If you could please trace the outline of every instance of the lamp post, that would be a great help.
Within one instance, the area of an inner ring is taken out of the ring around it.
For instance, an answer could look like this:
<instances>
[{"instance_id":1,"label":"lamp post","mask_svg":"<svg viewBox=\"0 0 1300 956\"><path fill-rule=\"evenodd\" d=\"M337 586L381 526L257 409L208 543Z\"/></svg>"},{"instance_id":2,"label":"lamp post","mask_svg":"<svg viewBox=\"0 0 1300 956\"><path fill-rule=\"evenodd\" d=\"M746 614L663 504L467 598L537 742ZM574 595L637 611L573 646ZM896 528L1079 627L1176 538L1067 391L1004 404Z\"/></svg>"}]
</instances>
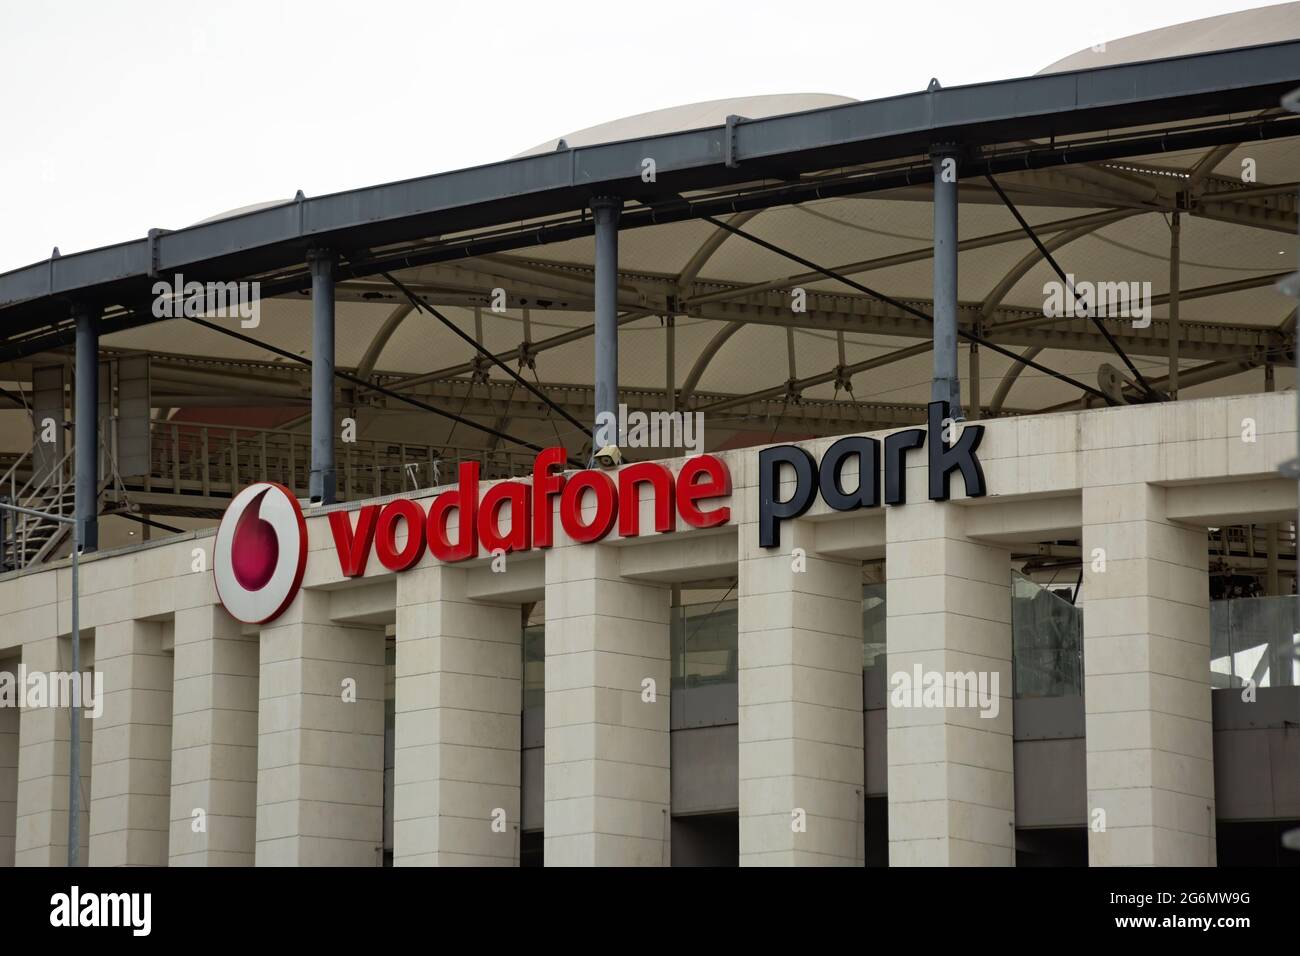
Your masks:
<instances>
[{"instance_id":1,"label":"lamp post","mask_svg":"<svg viewBox=\"0 0 1300 956\"><path fill-rule=\"evenodd\" d=\"M69 793L67 865L74 868L79 862L80 822L80 704L78 693L71 698L71 721L69 750ZM80 675L79 566L79 554L81 547L81 528L75 518L27 508L0 500L0 509L73 526L73 548L71 558L71 622L72 674ZM76 684L80 689L80 678ZM0 540L0 550L4 546Z\"/></svg>"}]
</instances>

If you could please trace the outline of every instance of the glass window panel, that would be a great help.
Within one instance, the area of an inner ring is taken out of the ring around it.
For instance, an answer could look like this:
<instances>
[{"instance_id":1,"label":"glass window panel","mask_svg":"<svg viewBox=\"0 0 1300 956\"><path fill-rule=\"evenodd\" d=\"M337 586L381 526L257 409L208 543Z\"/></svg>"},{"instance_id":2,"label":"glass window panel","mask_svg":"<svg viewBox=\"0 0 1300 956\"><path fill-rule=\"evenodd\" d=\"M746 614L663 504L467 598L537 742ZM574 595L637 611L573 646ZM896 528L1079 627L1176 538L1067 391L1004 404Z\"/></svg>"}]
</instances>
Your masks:
<instances>
[{"instance_id":1,"label":"glass window panel","mask_svg":"<svg viewBox=\"0 0 1300 956\"><path fill-rule=\"evenodd\" d=\"M1259 687L1300 686L1300 658L1297 654L1296 634L1300 627L1300 600L1294 595L1231 599L1211 602L1211 656L1210 679L1212 687L1241 687L1250 679Z\"/></svg>"},{"instance_id":2,"label":"glass window panel","mask_svg":"<svg viewBox=\"0 0 1300 956\"><path fill-rule=\"evenodd\" d=\"M544 703L545 680L545 624L527 625L523 631L523 708L543 707Z\"/></svg>"},{"instance_id":3,"label":"glass window panel","mask_svg":"<svg viewBox=\"0 0 1300 956\"><path fill-rule=\"evenodd\" d=\"M863 596L862 625L864 646L863 651L863 670L877 666L885 667L886 662L886 630L887 626L886 603L886 586L883 582L863 585Z\"/></svg>"},{"instance_id":4,"label":"glass window panel","mask_svg":"<svg viewBox=\"0 0 1300 956\"><path fill-rule=\"evenodd\" d=\"M738 656L738 630L737 603L734 599L672 608L672 672L674 689L687 688L737 682Z\"/></svg>"},{"instance_id":5,"label":"glass window panel","mask_svg":"<svg viewBox=\"0 0 1300 956\"><path fill-rule=\"evenodd\" d=\"M1012 623L1015 693L1017 698L1058 697L1080 695L1083 691L1083 648L1082 609L1034 582L1020 572L1012 571Z\"/></svg>"}]
</instances>

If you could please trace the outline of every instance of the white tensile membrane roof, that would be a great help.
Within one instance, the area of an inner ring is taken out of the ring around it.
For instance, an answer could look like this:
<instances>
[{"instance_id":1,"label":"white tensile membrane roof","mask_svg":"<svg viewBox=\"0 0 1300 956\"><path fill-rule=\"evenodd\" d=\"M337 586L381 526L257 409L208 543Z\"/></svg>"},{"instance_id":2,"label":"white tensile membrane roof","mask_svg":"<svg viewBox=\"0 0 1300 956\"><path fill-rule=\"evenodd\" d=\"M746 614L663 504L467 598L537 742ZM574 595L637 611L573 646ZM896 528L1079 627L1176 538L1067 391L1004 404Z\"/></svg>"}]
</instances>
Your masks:
<instances>
[{"instance_id":1,"label":"white tensile membrane roof","mask_svg":"<svg viewBox=\"0 0 1300 956\"><path fill-rule=\"evenodd\" d=\"M1155 321L1168 316L1161 299L1169 290L1170 200L1174 192L1227 193L1240 185L1245 162L1261 184L1300 181L1300 147L1293 138L998 177L1028 221L1036 227L1114 210L1115 218L1080 229L1053 254L1077 280L1149 283ZM707 222L689 221L627 230L620 233L621 304L630 309L643 293L679 283L687 312L675 318L675 383L680 389L708 343L729 323L722 303L749 301L734 288L765 283L839 295L841 308L866 308L867 298L830 279L806 277L804 267L732 235L704 257L716 229ZM913 260L852 270L854 280L930 311L932 211L929 188L918 187L767 209L745 218L743 229L830 268L916 252ZM1279 222L1217 213L1182 215L1181 320L1273 329L1283 327L1295 308L1268 277L1297 268L1295 235ZM474 333L474 312L450 295L501 288L528 299L531 342L592 324L588 306L594 242L586 238L396 273L403 282L419 288L465 331ZM1246 45L1300 36L1300 2L1184 24L1082 51L1043 72ZM960 253L959 299L987 312L990 339L1000 342L998 324L1044 309L1044 285L1057 277L1042 259L1016 269L1035 250L1024 235ZM737 395L783 386L791 372L785 327L750 320L725 340L699 376L695 392ZM563 136L570 147L719 124L732 114L754 118L850 102L819 93L706 102L648 113ZM399 323L378 352L374 371L394 375L423 375L468 364L473 352L432 318L415 312ZM262 350L181 321L167 321L104 337L103 347L205 358L285 362ZM661 317L652 313L621 326L620 386L625 389L664 390L667 334ZM854 375L852 397L859 403L925 403L929 398L933 357L927 352ZM337 308L337 362L340 368L359 367L398 304L388 297L380 302L340 301ZM705 418L710 448L818 433L806 420L782 422L778 408L764 420L722 411ZM263 301L260 326L246 333L296 354L309 355L311 303L303 297ZM1018 230L1016 222L983 179L962 181L959 236L962 241ZM593 339L587 336L536 355L536 379L548 387L592 384ZM1005 398L1005 410L1037 411L1077 401L1078 388L1025 368ZM839 362L837 336L812 319L793 333L795 378L830 372ZM1035 361L1096 387L1101 364L1124 368L1114 352L1044 348ZM482 309L483 344L496 354L515 349L525 337L523 310L513 303L504 315ZM843 357L849 365L923 341L896 335L845 332ZM507 431L532 441L582 443L565 421L535 415L509 420ZM1259 367L1179 390L1182 398L1262 391L1265 372ZM450 426L423 413L384 415L394 437L417 427L421 441L445 442ZM979 350L980 397L987 407L1012 362L988 349ZM1144 375L1157 380L1169 371L1164 347L1130 355ZM849 397L828 381L802 390L805 402ZM492 439L460 427L454 444L479 445ZM1286 358L1278 356L1277 388L1294 384ZM1226 346L1215 361L1250 360L1250 351ZM961 346L963 401L969 397L968 348ZM1197 291L1228 283L1250 286L1208 295ZM1179 363L1188 370L1210 361L1198 356ZM862 410L863 426L878 427L869 408ZM364 280L366 286L392 292L379 278ZM554 150L558 139L520 155ZM1040 235L1045 241L1062 231L1055 226ZM491 381L510 382L493 368ZM435 403L457 410L445 397Z\"/></svg>"},{"instance_id":2,"label":"white tensile membrane roof","mask_svg":"<svg viewBox=\"0 0 1300 956\"><path fill-rule=\"evenodd\" d=\"M1101 42L1062 59L1038 72L1043 75L1099 66L1230 49L1276 42L1300 36L1300 3L1287 2L1185 22L1127 37L1110 40L1098 37Z\"/></svg>"}]
</instances>

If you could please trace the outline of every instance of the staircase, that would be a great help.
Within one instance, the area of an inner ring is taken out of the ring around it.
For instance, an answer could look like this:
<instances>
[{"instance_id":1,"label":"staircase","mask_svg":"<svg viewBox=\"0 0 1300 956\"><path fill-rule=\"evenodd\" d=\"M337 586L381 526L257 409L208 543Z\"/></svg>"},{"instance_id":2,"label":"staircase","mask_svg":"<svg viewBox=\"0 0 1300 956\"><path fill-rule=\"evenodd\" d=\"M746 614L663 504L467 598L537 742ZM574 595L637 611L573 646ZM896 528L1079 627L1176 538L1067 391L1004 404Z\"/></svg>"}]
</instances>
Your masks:
<instances>
[{"instance_id":1,"label":"staircase","mask_svg":"<svg viewBox=\"0 0 1300 956\"><path fill-rule=\"evenodd\" d=\"M70 451L53 467L37 469L36 464L39 447L35 445L14 462L0 478L0 496L22 508L70 517L75 511L74 488L72 477L72 455ZM4 535L0 539L0 571L20 569L45 561L66 541L71 531L71 525L25 514L7 512L3 518ZM27 474L26 480L20 483L21 474Z\"/></svg>"}]
</instances>

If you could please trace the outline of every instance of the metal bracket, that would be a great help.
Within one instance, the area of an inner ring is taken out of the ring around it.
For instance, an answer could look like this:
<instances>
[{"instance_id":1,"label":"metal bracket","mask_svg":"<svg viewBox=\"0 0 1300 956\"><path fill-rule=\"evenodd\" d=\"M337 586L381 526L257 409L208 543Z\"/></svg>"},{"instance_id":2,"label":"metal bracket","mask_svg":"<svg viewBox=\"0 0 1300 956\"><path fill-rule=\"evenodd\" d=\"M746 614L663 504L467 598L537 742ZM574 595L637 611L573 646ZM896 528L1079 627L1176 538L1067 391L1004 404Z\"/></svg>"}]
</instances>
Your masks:
<instances>
[{"instance_id":1,"label":"metal bracket","mask_svg":"<svg viewBox=\"0 0 1300 956\"><path fill-rule=\"evenodd\" d=\"M518 351L518 365L521 369L526 367L535 371L536 367L535 360L535 353L532 342L526 340L520 343Z\"/></svg>"},{"instance_id":2,"label":"metal bracket","mask_svg":"<svg viewBox=\"0 0 1300 956\"><path fill-rule=\"evenodd\" d=\"M157 228L151 228L148 232L148 238L150 262L148 274L149 278L158 278L160 269L160 256L159 241L160 237L171 232L172 230Z\"/></svg>"},{"instance_id":3,"label":"metal bracket","mask_svg":"<svg viewBox=\"0 0 1300 956\"><path fill-rule=\"evenodd\" d=\"M748 120L747 117L731 114L726 117L724 139L724 163L727 168L738 168L739 164L736 139L736 129L739 123Z\"/></svg>"},{"instance_id":4,"label":"metal bracket","mask_svg":"<svg viewBox=\"0 0 1300 956\"><path fill-rule=\"evenodd\" d=\"M422 463L418 462L406 462L404 463L407 476L412 485L413 489L418 490L420 486L419 485L418 473Z\"/></svg>"}]
</instances>

